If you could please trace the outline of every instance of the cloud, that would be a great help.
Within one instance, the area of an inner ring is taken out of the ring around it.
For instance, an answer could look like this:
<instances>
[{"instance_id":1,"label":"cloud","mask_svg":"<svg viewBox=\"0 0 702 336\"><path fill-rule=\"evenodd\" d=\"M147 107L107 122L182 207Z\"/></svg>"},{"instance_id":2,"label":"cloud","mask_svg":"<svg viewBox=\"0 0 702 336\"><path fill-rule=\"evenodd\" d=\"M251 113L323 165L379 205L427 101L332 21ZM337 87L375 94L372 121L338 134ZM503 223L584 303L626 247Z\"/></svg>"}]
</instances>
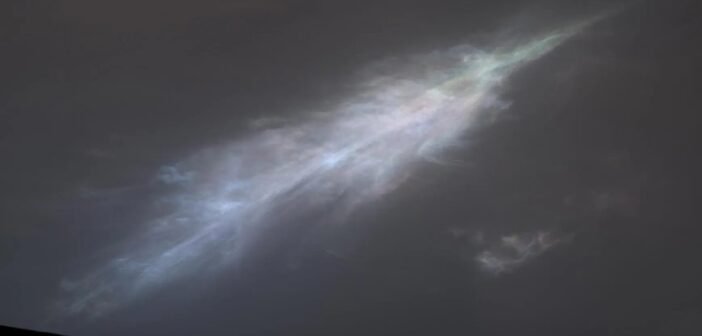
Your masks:
<instances>
[{"instance_id":1,"label":"cloud","mask_svg":"<svg viewBox=\"0 0 702 336\"><path fill-rule=\"evenodd\" d=\"M558 238L554 234L546 232L515 234L501 237L499 241L477 255L476 260L482 269L493 274L500 274L512 271L525 263L542 254L554 246L565 241L565 238Z\"/></svg>"},{"instance_id":2,"label":"cloud","mask_svg":"<svg viewBox=\"0 0 702 336\"><path fill-rule=\"evenodd\" d=\"M167 184L181 184L186 183L192 180L194 176L194 172L183 172L178 169L178 167L168 165L170 166L162 166L156 178L160 182Z\"/></svg>"},{"instance_id":3,"label":"cloud","mask_svg":"<svg viewBox=\"0 0 702 336\"><path fill-rule=\"evenodd\" d=\"M327 221L344 221L347 215L365 204L376 202L405 183L417 163L431 159L456 142L488 111L495 108L501 89L512 73L551 51L581 29L579 24L514 44L497 45L489 50L461 47L400 60L401 66L389 67L395 71L382 71L359 86L359 92L325 113L303 114L277 127L258 129L250 135L227 144L202 150L174 164L164 166L156 175L156 180L168 185L171 191L155 200L154 206L162 208L162 214L143 223L141 231L117 248L118 253L85 275L65 280L61 288L64 296L57 306L61 314L99 316L125 305L155 289L177 280L230 267L254 248L261 232L275 223L282 225L296 216L311 212L323 213ZM499 273L510 269L543 252L558 241L545 232L530 236L519 235L504 237L498 245L482 253L478 259L486 268Z\"/></svg>"}]
</instances>

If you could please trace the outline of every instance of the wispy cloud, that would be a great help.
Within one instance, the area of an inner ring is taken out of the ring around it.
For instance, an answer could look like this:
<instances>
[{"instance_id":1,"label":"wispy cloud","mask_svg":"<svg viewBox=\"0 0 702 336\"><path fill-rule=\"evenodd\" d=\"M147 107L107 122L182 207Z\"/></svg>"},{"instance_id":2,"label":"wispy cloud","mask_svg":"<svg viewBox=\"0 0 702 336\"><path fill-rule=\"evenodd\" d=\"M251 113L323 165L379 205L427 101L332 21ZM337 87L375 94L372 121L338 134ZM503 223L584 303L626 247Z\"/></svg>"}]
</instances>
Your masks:
<instances>
[{"instance_id":1,"label":"wispy cloud","mask_svg":"<svg viewBox=\"0 0 702 336\"><path fill-rule=\"evenodd\" d=\"M271 221L284 222L288 213L325 209L330 218L340 220L361 205L376 201L399 187L411 175L416 162L434 158L446 148L455 144L488 111L503 107L498 98L501 89L512 73L549 52L581 29L583 25L578 24L537 37L484 50L463 46L405 59L393 72L383 71L361 84L358 94L339 103L335 109L322 113L301 115L292 119L275 119L275 128L268 122L257 123L253 135L224 145L203 150L175 164L164 166L155 179L174 191L156 200L154 207L162 207L164 215L144 223L142 232L124 244L120 252L93 271L81 277L66 279L60 284L64 297L58 304L59 313L99 316L123 305L166 283L207 271L215 271L233 264L252 246L257 231ZM545 232L529 236L505 236L498 246L481 254L477 259L486 267L498 272L507 270L544 251L557 242Z\"/></svg>"},{"instance_id":2,"label":"wispy cloud","mask_svg":"<svg viewBox=\"0 0 702 336\"><path fill-rule=\"evenodd\" d=\"M552 233L546 232L530 233L514 234L501 237L499 241L477 255L476 260L483 269L494 274L500 274L512 271L525 263L542 254L552 247L567 240L567 237L559 237Z\"/></svg>"}]
</instances>

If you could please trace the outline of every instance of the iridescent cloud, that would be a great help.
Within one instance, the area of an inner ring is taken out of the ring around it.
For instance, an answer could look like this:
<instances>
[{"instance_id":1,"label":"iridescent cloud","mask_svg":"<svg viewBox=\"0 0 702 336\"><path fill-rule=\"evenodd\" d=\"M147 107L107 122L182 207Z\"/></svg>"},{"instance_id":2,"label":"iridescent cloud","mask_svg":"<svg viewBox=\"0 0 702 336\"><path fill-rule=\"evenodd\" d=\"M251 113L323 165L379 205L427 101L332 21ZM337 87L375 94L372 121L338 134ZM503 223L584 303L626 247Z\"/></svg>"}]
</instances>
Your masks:
<instances>
[{"instance_id":1,"label":"iridescent cloud","mask_svg":"<svg viewBox=\"0 0 702 336\"><path fill-rule=\"evenodd\" d=\"M203 150L180 162L164 167L155 180L175 191L154 202L165 214L144 223L142 232L126 243L120 253L92 272L82 277L64 280L60 286L66 297L57 305L61 313L99 316L131 301L164 284L203 272L212 272L235 264L255 242L253 238L262 226L273 221L283 224L288 211L303 212L335 205L328 213L330 220L341 220L360 205L378 200L405 182L418 162L434 159L446 148L458 142L485 112L497 107L499 93L505 82L515 71L548 53L584 27L578 24L531 39L499 45L487 51L463 46L408 59L399 73L379 75L361 84L358 94L341 102L332 110L322 113L300 115L293 119L282 120L274 118L274 123L261 121L251 135L224 145ZM531 247L516 239L510 246L529 253ZM484 255L480 262L492 265L489 255Z\"/></svg>"}]
</instances>

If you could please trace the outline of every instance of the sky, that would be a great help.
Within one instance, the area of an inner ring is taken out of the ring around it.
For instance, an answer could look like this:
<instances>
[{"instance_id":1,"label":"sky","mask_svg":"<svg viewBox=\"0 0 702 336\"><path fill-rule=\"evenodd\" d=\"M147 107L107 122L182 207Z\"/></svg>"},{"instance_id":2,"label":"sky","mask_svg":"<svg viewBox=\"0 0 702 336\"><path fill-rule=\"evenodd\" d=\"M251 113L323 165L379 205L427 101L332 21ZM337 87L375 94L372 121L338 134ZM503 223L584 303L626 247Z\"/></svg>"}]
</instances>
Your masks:
<instances>
[{"instance_id":1,"label":"sky","mask_svg":"<svg viewBox=\"0 0 702 336\"><path fill-rule=\"evenodd\" d=\"M70 2L9 1L0 5L0 86L0 324L72 335L373 335L699 335L702 331L702 284L698 171L702 169L699 100L701 5L694 1L468 1L382 0L140 1L100 2L79 0Z\"/></svg>"}]
</instances>

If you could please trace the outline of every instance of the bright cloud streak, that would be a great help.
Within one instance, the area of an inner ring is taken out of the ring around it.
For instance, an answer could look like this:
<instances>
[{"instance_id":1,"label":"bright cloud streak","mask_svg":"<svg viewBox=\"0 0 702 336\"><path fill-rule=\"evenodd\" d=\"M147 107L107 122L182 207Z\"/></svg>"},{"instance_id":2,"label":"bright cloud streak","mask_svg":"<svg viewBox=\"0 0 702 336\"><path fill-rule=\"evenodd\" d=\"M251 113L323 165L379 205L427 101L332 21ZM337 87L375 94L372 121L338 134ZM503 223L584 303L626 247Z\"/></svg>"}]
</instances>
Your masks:
<instances>
[{"instance_id":1,"label":"bright cloud streak","mask_svg":"<svg viewBox=\"0 0 702 336\"><path fill-rule=\"evenodd\" d=\"M374 78L363 85L361 93L342 102L334 109L325 113L304 116L276 127L260 129L253 135L224 146L205 150L177 164L163 168L157 178L178 191L157 201L157 206L167 209L167 214L144 224L144 233L129 241L121 253L93 272L76 280L64 280L61 286L66 298L59 303L60 314L98 316L127 303L148 291L176 279L231 265L247 249L259 227L274 220L279 223L287 211L304 211L334 204L334 212L328 215L341 217L361 204L376 201L402 184L411 173L414 163L434 157L447 147L457 142L484 112L496 106L497 96L505 80L518 69L548 53L581 29L583 25L575 25L517 45L502 45L488 52L462 47L407 60L407 72Z\"/></svg>"}]
</instances>

